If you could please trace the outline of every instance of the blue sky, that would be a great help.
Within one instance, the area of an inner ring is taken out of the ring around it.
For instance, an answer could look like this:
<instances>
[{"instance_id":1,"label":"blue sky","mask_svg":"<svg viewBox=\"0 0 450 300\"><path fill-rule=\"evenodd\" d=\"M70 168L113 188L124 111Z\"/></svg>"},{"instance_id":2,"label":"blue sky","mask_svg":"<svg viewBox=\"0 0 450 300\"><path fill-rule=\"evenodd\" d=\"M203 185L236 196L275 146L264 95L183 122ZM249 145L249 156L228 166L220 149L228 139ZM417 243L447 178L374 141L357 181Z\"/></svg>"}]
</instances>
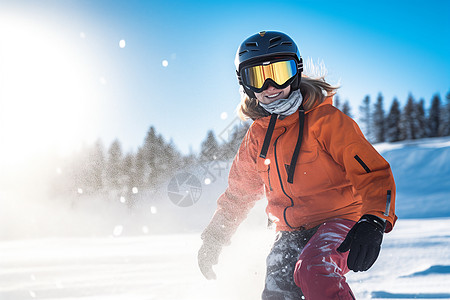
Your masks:
<instances>
[{"instance_id":1,"label":"blue sky","mask_svg":"<svg viewBox=\"0 0 450 300\"><path fill-rule=\"evenodd\" d=\"M379 92L384 94L386 110L395 96L403 104L410 92L417 98L424 98L427 104L436 92L443 98L450 88L450 1L225 1L221 3L214 1L0 1L0 53L12 60L0 59L0 86L17 86L14 90L0 92L2 127L0 137L4 143L20 145L20 138L34 128L43 146L39 150L58 147L73 148L82 140L91 141L100 137L107 146L117 137L122 143L126 152L136 149L142 142L149 127L154 126L167 140L171 139L181 151L197 150L209 129L219 133L233 122L239 97L233 62L236 49L243 39L261 30L279 30L287 33L296 41L305 60L323 61L328 71L328 81L341 84L340 99L350 101L355 116L365 94L375 99ZM22 73L35 75L27 78L7 76L18 64ZM27 119L13 103L20 103L21 110L29 111ZM30 91L17 96L16 89ZM41 51L36 53L33 47L37 42ZM125 47L118 46L121 40L125 41Z\"/></svg>"}]
</instances>

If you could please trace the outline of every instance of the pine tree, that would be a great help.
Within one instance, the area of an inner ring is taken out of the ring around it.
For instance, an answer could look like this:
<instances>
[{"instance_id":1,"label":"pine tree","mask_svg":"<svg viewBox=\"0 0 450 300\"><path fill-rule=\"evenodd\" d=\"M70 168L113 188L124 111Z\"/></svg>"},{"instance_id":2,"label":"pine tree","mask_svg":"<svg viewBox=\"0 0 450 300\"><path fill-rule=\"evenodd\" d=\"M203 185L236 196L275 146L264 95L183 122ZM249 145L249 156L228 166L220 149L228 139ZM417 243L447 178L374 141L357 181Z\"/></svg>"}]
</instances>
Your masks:
<instances>
[{"instance_id":1,"label":"pine tree","mask_svg":"<svg viewBox=\"0 0 450 300\"><path fill-rule=\"evenodd\" d=\"M408 97L407 103L404 108L401 117L401 140L405 140L416 139L416 128L417 130L416 121L416 104L414 99L411 93Z\"/></svg>"},{"instance_id":2,"label":"pine tree","mask_svg":"<svg viewBox=\"0 0 450 300\"><path fill-rule=\"evenodd\" d=\"M100 192L103 187L105 164L105 158L104 147L102 142L99 138L95 143L88 151L88 155L86 163L87 163L86 170L86 177L89 180L88 187L92 192Z\"/></svg>"},{"instance_id":3,"label":"pine tree","mask_svg":"<svg viewBox=\"0 0 450 300\"><path fill-rule=\"evenodd\" d=\"M441 119L439 131L440 136L450 136L450 91L449 91L446 96L446 102L441 111Z\"/></svg>"},{"instance_id":4,"label":"pine tree","mask_svg":"<svg viewBox=\"0 0 450 300\"><path fill-rule=\"evenodd\" d=\"M135 167L136 171L135 176L136 174L135 181L135 185L138 189L139 190L143 190L145 189L145 185L148 181L147 174L149 173L148 169L149 169L147 162L146 163L143 147L139 147L135 157Z\"/></svg>"},{"instance_id":5,"label":"pine tree","mask_svg":"<svg viewBox=\"0 0 450 300\"><path fill-rule=\"evenodd\" d=\"M424 106L424 101L422 98L417 104L416 102L415 112L416 134L416 138L419 139L427 137L427 125Z\"/></svg>"},{"instance_id":6,"label":"pine tree","mask_svg":"<svg viewBox=\"0 0 450 300\"><path fill-rule=\"evenodd\" d=\"M147 188L156 188L157 181L160 174L160 167L158 156L161 151L158 147L159 147L159 142L157 134L155 129L152 125L148 131L145 138L144 143L142 147L142 158L144 162L144 178L145 180L143 184Z\"/></svg>"},{"instance_id":7,"label":"pine tree","mask_svg":"<svg viewBox=\"0 0 450 300\"><path fill-rule=\"evenodd\" d=\"M144 188L158 189L163 182L172 176L183 165L183 161L181 153L176 148L172 142L167 143L162 135L158 134L153 126L148 131L143 145L138 152L136 160L140 180L144 186Z\"/></svg>"},{"instance_id":8,"label":"pine tree","mask_svg":"<svg viewBox=\"0 0 450 300\"><path fill-rule=\"evenodd\" d=\"M359 108L361 113L360 122L363 124L362 129L366 137L369 141L373 141L372 124L372 115L370 105L371 101L370 100L370 96L367 95L364 99L362 104Z\"/></svg>"},{"instance_id":9,"label":"pine tree","mask_svg":"<svg viewBox=\"0 0 450 300\"><path fill-rule=\"evenodd\" d=\"M188 169L195 165L197 162L197 157L195 153L191 147L189 153L190 154L184 155L182 157L182 167L184 168L188 168Z\"/></svg>"},{"instance_id":10,"label":"pine tree","mask_svg":"<svg viewBox=\"0 0 450 300\"><path fill-rule=\"evenodd\" d=\"M113 192L120 191L123 187L123 153L121 143L116 139L111 145L108 151L108 154L106 170L106 176L108 184L108 188Z\"/></svg>"},{"instance_id":11,"label":"pine tree","mask_svg":"<svg viewBox=\"0 0 450 300\"><path fill-rule=\"evenodd\" d=\"M339 95L336 94L333 99L333 105L338 109L342 111L342 108Z\"/></svg>"},{"instance_id":12,"label":"pine tree","mask_svg":"<svg viewBox=\"0 0 450 300\"><path fill-rule=\"evenodd\" d=\"M166 179L173 176L179 170L184 167L183 165L183 161L181 153L177 150L173 141L168 142L170 143L165 143L163 146L164 152L163 159L165 160L165 164L167 167L164 171L164 176Z\"/></svg>"},{"instance_id":13,"label":"pine tree","mask_svg":"<svg viewBox=\"0 0 450 300\"><path fill-rule=\"evenodd\" d=\"M81 195L98 193L102 191L105 185L105 154L103 144L99 138L93 145L83 145L80 151L72 155L72 157L64 159L59 166L59 173L52 185L51 192L56 196L67 196L76 194Z\"/></svg>"},{"instance_id":14,"label":"pine tree","mask_svg":"<svg viewBox=\"0 0 450 300\"><path fill-rule=\"evenodd\" d=\"M353 117L351 111L351 107L348 100L346 100L343 105L342 108L342 112L351 118Z\"/></svg>"},{"instance_id":15,"label":"pine tree","mask_svg":"<svg viewBox=\"0 0 450 300\"><path fill-rule=\"evenodd\" d=\"M429 113L428 121L429 131L429 136L431 137L435 137L439 136L439 131L441 118L440 115L441 106L441 102L439 94L435 94L432 99L431 103L431 107Z\"/></svg>"},{"instance_id":16,"label":"pine tree","mask_svg":"<svg viewBox=\"0 0 450 300\"><path fill-rule=\"evenodd\" d=\"M137 185L138 178L137 177L137 172L135 160L135 157L133 153L127 153L123 159L123 163L124 183L127 191L131 191L133 187Z\"/></svg>"},{"instance_id":17,"label":"pine tree","mask_svg":"<svg viewBox=\"0 0 450 300\"><path fill-rule=\"evenodd\" d=\"M394 98L388 115L386 119L386 138L388 142L395 142L400 140L401 138L400 122L401 116L400 106L399 102L397 98Z\"/></svg>"},{"instance_id":18,"label":"pine tree","mask_svg":"<svg viewBox=\"0 0 450 300\"><path fill-rule=\"evenodd\" d=\"M206 139L202 142L201 146L200 155L200 160L206 162L212 161L218 158L220 154L220 151L219 144L212 130L209 130Z\"/></svg>"},{"instance_id":19,"label":"pine tree","mask_svg":"<svg viewBox=\"0 0 450 300\"><path fill-rule=\"evenodd\" d=\"M153 166L155 175L152 179L153 181L152 186L156 188L157 188L163 177L165 177L169 166L165 150L166 150L164 138L163 139L162 135L158 134L156 138L154 150L155 152L155 165Z\"/></svg>"},{"instance_id":20,"label":"pine tree","mask_svg":"<svg viewBox=\"0 0 450 300\"><path fill-rule=\"evenodd\" d=\"M134 189L137 188L138 181L139 181L137 168L136 167L136 156L131 152L126 154L123 160L123 187L121 195L125 197L126 205L130 208L134 207L136 203L137 199L136 198Z\"/></svg>"},{"instance_id":21,"label":"pine tree","mask_svg":"<svg viewBox=\"0 0 450 300\"><path fill-rule=\"evenodd\" d=\"M229 160L233 159L238 151L243 139L247 132L250 125L250 123L246 122L241 124L234 126L233 130L229 138L221 147L221 159L224 160Z\"/></svg>"},{"instance_id":22,"label":"pine tree","mask_svg":"<svg viewBox=\"0 0 450 300\"><path fill-rule=\"evenodd\" d=\"M373 126L374 140L372 140L376 143L384 142L385 140L385 114L383 106L383 98L381 94L381 93L377 96L377 101L374 105L374 110L372 118Z\"/></svg>"}]
</instances>

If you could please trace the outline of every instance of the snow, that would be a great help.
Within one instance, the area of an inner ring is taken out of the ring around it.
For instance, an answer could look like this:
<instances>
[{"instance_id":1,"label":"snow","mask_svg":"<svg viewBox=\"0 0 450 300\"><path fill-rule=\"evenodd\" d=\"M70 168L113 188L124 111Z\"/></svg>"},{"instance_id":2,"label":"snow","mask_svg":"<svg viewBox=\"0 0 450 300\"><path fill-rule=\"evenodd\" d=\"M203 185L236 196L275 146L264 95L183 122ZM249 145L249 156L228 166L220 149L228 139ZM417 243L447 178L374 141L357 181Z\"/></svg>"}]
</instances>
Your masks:
<instances>
[{"instance_id":1,"label":"snow","mask_svg":"<svg viewBox=\"0 0 450 300\"><path fill-rule=\"evenodd\" d=\"M380 144L375 147L379 150L391 165L396 182L397 188L397 216L404 218L415 218L446 217L450 216L450 138L435 138L388 144Z\"/></svg>"},{"instance_id":2,"label":"snow","mask_svg":"<svg viewBox=\"0 0 450 300\"><path fill-rule=\"evenodd\" d=\"M209 185L204 185L200 201L189 207L177 207L165 196L164 201L140 206L136 211L129 211L126 204L119 201L105 205L104 200L81 198L76 204L53 203L40 198L37 191L16 193L6 189L0 190L1 219L0 238L0 300L40 299L85 300L97 299L131 299L188 300L259 299L264 284L265 260L274 238L274 232L265 226L264 200L258 203L234 237L231 245L224 248L219 263L215 268L218 277L217 281L206 281L198 270L196 256L201 243L199 234L210 218L215 206L215 201L226 185L226 175L215 176ZM450 299L450 142L450 138L436 138L417 141L379 144L375 146L390 163L397 183L397 212L399 219L393 231L385 235L380 256L369 272L349 273L347 277L357 299Z\"/></svg>"},{"instance_id":3,"label":"snow","mask_svg":"<svg viewBox=\"0 0 450 300\"><path fill-rule=\"evenodd\" d=\"M258 299L263 285L264 270L263 261L270 248L271 234L268 230L253 230L247 229L239 231L232 245L224 249L220 263L216 268L218 281L205 281L196 266L196 252L200 245L199 234L160 235L132 237L74 238L51 238L5 241L0 244L0 298L5 300L36 299L190 299ZM450 277L450 218L443 219L400 220L393 232L386 236L379 259L370 271L363 273L350 273L347 277L357 299L411 299L424 297L428 299L450 299L450 289L448 285Z\"/></svg>"}]
</instances>

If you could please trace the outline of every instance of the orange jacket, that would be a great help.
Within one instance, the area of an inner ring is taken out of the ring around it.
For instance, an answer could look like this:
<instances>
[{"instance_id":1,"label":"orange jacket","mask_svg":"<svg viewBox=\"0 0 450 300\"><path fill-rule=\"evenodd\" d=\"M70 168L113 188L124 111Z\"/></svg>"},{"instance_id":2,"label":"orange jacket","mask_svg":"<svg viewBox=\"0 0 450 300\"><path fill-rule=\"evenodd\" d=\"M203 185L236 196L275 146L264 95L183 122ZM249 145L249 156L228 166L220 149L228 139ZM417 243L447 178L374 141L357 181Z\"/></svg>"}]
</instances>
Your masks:
<instances>
[{"instance_id":1,"label":"orange jacket","mask_svg":"<svg viewBox=\"0 0 450 300\"><path fill-rule=\"evenodd\" d=\"M277 231L282 230L290 231L304 228L309 229L329 219L342 218L357 221L364 214L371 214L387 220L386 232L391 231L396 219L394 208L395 196L395 185L390 166L365 138L355 122L332 105L332 98L328 96L323 103L306 112L303 133L303 141L295 169L293 185L287 182L287 171L297 140L299 129L299 114L293 114L283 119L278 119L271 139L266 159L259 156L270 118L266 117L256 120L249 129L235 158L229 174L228 187L218 200L218 207L212 223L221 223L223 230L232 232L246 216L254 204L265 192L268 202L266 212L275 223Z\"/></svg>"}]
</instances>

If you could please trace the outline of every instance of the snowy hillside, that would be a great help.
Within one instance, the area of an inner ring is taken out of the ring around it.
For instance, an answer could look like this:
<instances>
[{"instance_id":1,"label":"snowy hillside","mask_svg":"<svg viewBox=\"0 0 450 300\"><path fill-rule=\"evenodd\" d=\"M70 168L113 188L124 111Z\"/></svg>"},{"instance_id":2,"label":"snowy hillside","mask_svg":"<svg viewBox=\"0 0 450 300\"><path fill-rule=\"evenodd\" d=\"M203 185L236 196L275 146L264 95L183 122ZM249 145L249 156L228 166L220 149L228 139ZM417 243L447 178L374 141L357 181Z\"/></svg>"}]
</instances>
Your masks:
<instances>
[{"instance_id":1,"label":"snowy hillside","mask_svg":"<svg viewBox=\"0 0 450 300\"><path fill-rule=\"evenodd\" d=\"M450 137L445 138L434 138L388 144L380 144L376 145L377 150L381 153L391 165L394 175L397 187L397 215L401 218L450 217Z\"/></svg>"},{"instance_id":2,"label":"snowy hillside","mask_svg":"<svg viewBox=\"0 0 450 300\"><path fill-rule=\"evenodd\" d=\"M0 238L0 300L40 299L85 300L101 299L218 300L259 299L264 279L264 261L273 240L273 232L265 227L264 200L258 204L234 237L232 245L225 248L217 268L218 280L211 282L204 280L197 268L196 253L200 245L199 232L207 224L214 209L216 197L225 189L227 164L208 166L207 171L196 174L202 185L197 202L188 208L175 205L166 192L153 196L135 210L128 210L121 201L105 203L102 199L81 199L76 203L53 203L42 198L34 191L0 190L1 219ZM386 235L379 259L369 272L348 274L348 280L358 299L450 299L450 170L450 137L388 144L380 144L375 146L391 164L397 184L397 213L400 219L393 231Z\"/></svg>"}]
</instances>

